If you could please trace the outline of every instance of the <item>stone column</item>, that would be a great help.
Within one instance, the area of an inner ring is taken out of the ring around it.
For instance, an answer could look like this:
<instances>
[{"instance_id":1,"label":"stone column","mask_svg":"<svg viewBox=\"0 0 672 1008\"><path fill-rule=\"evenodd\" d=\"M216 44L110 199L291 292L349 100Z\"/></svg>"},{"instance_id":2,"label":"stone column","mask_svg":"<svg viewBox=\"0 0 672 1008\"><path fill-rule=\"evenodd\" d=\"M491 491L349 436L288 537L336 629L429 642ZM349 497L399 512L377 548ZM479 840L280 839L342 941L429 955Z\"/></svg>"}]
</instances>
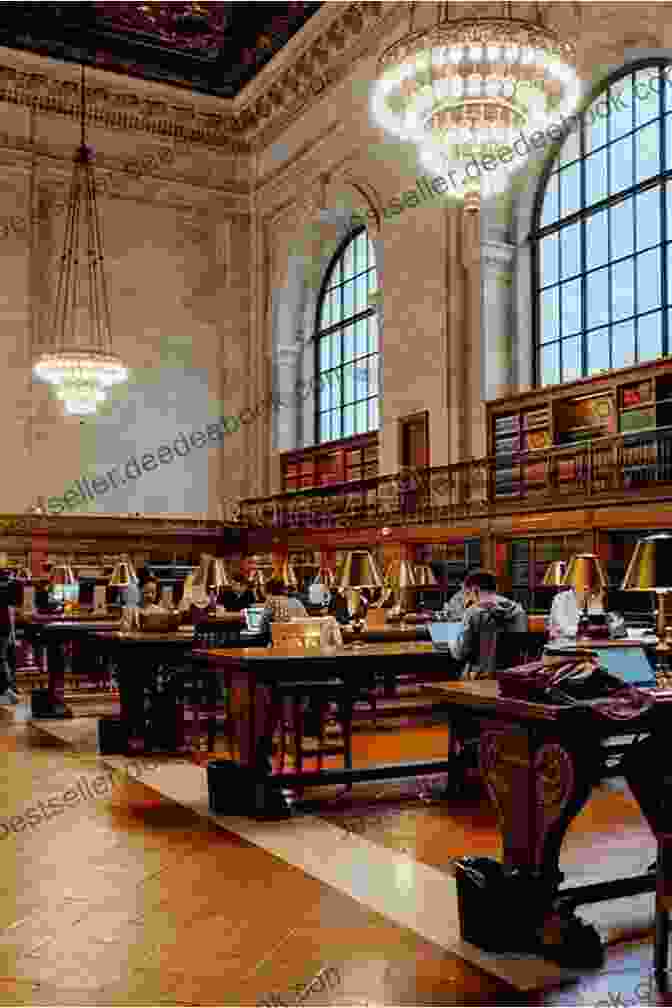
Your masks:
<instances>
[{"instance_id":1,"label":"stone column","mask_svg":"<svg viewBox=\"0 0 672 1008\"><path fill-rule=\"evenodd\" d=\"M302 349L298 344L277 346L275 359L274 404L274 443L277 451L282 452L296 449L298 445L298 412L296 406L297 365Z\"/></svg>"},{"instance_id":2,"label":"stone column","mask_svg":"<svg viewBox=\"0 0 672 1008\"><path fill-rule=\"evenodd\" d=\"M513 383L513 327L512 306L513 266L516 249L514 245L503 241L485 240L481 242L482 288L482 329L483 337L482 398L487 401L511 394Z\"/></svg>"}]
</instances>

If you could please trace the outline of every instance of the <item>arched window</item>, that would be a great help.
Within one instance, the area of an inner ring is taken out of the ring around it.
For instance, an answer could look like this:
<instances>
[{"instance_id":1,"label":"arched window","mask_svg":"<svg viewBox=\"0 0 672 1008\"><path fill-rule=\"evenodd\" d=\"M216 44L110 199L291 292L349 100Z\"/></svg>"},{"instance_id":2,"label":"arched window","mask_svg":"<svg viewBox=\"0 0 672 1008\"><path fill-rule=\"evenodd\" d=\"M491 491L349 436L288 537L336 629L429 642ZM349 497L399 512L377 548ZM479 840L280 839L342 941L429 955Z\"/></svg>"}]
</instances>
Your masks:
<instances>
[{"instance_id":1,"label":"arched window","mask_svg":"<svg viewBox=\"0 0 672 1008\"><path fill-rule=\"evenodd\" d=\"M369 303L369 296L378 288L374 248L365 228L360 228L349 235L337 251L327 270L318 301L315 339L317 388L316 401L316 443L323 443L379 429L378 372L378 320L376 306Z\"/></svg>"},{"instance_id":2,"label":"arched window","mask_svg":"<svg viewBox=\"0 0 672 1008\"><path fill-rule=\"evenodd\" d=\"M566 120L567 134L555 160L547 168L537 198L532 239L533 286L536 296L534 320L535 383L542 386L564 382L654 359L670 352L672 288L672 81L668 76L672 66L660 59L635 64L614 76L580 116Z\"/></svg>"}]
</instances>

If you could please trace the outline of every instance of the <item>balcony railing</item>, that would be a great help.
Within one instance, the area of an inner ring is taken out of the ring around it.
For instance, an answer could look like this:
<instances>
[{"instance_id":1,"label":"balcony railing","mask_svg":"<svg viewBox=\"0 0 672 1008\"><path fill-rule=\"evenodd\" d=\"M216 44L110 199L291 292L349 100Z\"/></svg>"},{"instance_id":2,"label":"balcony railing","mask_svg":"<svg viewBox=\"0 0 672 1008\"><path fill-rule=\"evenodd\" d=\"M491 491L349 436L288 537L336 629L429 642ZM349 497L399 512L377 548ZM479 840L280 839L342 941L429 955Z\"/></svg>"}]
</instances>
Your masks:
<instances>
[{"instance_id":1,"label":"balcony railing","mask_svg":"<svg viewBox=\"0 0 672 1008\"><path fill-rule=\"evenodd\" d=\"M672 483L672 426L644 432L611 435L584 443L467 461L441 467L413 470L343 484L317 487L267 498L240 501L240 521L248 526L286 529L430 523L561 505L578 505L615 498L631 499L641 495L642 490Z\"/></svg>"}]
</instances>

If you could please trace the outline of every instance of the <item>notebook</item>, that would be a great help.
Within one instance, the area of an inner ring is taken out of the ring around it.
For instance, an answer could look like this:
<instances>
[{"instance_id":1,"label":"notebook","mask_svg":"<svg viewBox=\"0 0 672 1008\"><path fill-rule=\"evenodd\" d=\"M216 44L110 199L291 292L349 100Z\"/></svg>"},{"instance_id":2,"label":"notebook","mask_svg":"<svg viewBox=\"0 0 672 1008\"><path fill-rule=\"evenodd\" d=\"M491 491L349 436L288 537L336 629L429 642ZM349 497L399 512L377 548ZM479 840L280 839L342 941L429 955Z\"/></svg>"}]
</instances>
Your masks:
<instances>
[{"instance_id":1,"label":"notebook","mask_svg":"<svg viewBox=\"0 0 672 1008\"><path fill-rule=\"evenodd\" d=\"M451 642L455 642L458 638L463 628L462 621L458 622L441 622L429 623L429 631L433 647L438 651L451 653L450 648Z\"/></svg>"},{"instance_id":2,"label":"notebook","mask_svg":"<svg viewBox=\"0 0 672 1008\"><path fill-rule=\"evenodd\" d=\"M610 673L619 678L628 685L652 687L656 685L656 677L644 650L640 645L625 645L606 648L596 648L594 651L601 665Z\"/></svg>"}]
</instances>

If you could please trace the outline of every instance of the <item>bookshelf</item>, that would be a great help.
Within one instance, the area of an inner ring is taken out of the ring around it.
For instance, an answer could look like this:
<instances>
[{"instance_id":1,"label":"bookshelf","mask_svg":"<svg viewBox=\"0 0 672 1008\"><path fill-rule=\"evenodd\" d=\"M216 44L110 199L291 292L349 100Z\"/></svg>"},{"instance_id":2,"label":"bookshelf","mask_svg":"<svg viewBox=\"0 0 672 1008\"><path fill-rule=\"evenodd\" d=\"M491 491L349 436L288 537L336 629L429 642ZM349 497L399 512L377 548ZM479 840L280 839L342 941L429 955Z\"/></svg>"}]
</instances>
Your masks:
<instances>
[{"instance_id":1,"label":"bookshelf","mask_svg":"<svg viewBox=\"0 0 672 1008\"><path fill-rule=\"evenodd\" d=\"M557 386L486 404L490 455L494 458L494 495L498 498L528 496L546 487L548 475L548 448L568 449L555 455L558 492L571 493L576 482L586 476L586 447L593 447L592 487L596 490L607 488L609 467L616 462L613 443L605 442L602 456L594 455L600 448L599 440L616 434L624 435L619 460L626 486L635 486L648 480L654 470L657 479L672 478L672 360L663 360L612 372L607 375ZM663 428L670 428L670 439L659 436Z\"/></svg>"},{"instance_id":2,"label":"bookshelf","mask_svg":"<svg viewBox=\"0 0 672 1008\"><path fill-rule=\"evenodd\" d=\"M358 481L379 476L379 436L375 432L296 451L283 453L281 457L283 492L293 491Z\"/></svg>"}]
</instances>

